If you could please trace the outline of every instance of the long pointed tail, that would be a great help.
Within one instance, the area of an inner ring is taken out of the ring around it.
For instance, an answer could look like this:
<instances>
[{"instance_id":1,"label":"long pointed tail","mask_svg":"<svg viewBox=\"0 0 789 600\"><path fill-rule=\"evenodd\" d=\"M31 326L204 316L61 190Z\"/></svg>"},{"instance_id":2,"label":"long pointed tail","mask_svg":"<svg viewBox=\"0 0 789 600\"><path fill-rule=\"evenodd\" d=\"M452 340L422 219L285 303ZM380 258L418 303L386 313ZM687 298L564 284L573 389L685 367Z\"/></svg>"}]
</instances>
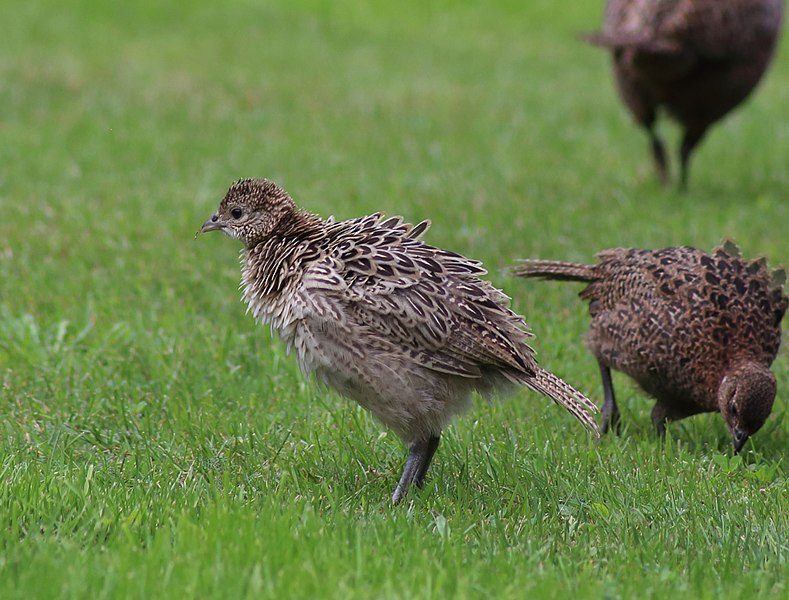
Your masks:
<instances>
[{"instance_id":1,"label":"long pointed tail","mask_svg":"<svg viewBox=\"0 0 789 600\"><path fill-rule=\"evenodd\" d=\"M599 437L598 427L593 415L598 412L597 406L587 397L560 378L537 365L534 377L525 382L528 387L547 396L566 409L588 429Z\"/></svg>"},{"instance_id":2,"label":"long pointed tail","mask_svg":"<svg viewBox=\"0 0 789 600\"><path fill-rule=\"evenodd\" d=\"M594 266L585 264L551 260L529 259L523 259L520 264L512 269L512 274L520 277L567 281L580 281L589 282L595 280L594 270Z\"/></svg>"}]
</instances>

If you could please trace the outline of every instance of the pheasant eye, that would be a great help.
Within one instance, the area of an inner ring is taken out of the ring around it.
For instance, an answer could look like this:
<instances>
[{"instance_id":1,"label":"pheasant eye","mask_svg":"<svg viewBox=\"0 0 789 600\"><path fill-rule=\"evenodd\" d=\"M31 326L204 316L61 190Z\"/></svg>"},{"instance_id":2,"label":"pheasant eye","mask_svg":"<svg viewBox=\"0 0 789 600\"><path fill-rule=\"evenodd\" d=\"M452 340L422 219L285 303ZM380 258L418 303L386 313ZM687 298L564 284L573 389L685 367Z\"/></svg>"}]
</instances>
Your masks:
<instances>
[{"instance_id":1,"label":"pheasant eye","mask_svg":"<svg viewBox=\"0 0 789 600\"><path fill-rule=\"evenodd\" d=\"M243 213L242 209L238 207L234 207L230 212L231 212L231 216L235 219L240 219Z\"/></svg>"}]
</instances>

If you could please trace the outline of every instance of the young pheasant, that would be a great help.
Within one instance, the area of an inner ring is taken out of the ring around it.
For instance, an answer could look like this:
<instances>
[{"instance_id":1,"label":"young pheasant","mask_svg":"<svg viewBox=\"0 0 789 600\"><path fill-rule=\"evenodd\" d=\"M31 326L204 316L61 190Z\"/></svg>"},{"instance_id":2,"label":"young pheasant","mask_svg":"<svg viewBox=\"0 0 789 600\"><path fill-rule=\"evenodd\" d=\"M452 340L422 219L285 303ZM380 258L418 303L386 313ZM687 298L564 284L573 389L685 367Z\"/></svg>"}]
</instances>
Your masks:
<instances>
[{"instance_id":1,"label":"young pheasant","mask_svg":"<svg viewBox=\"0 0 789 600\"><path fill-rule=\"evenodd\" d=\"M749 261L741 258L737 246L728 240L710 254L690 247L672 247L659 250L613 249L600 252L596 266L548 260L524 260L513 272L522 277L588 282L580 297L590 301L591 325L585 341L599 362L604 392L602 432L616 425L619 416L611 380L611 367L628 375L657 400L651 416L658 432L663 434L666 422L703 412L719 411L729 427L735 451L740 451L746 440L762 426L772 410L777 383L769 368L778 351L781 337L780 325L789 301L782 288L787 275L782 268L769 273L764 259Z\"/></svg>"},{"instance_id":2,"label":"young pheasant","mask_svg":"<svg viewBox=\"0 0 789 600\"><path fill-rule=\"evenodd\" d=\"M611 49L614 74L620 95L638 123L648 131L656 170L663 184L667 181L667 161L663 143L654 128L658 108L665 108L679 123L684 131L679 153L681 170L680 185L686 187L690 155L710 126L740 104L755 87L771 61L781 29L785 0L608 0L602 32L587 37L589 42Z\"/></svg>"},{"instance_id":3,"label":"young pheasant","mask_svg":"<svg viewBox=\"0 0 789 600\"><path fill-rule=\"evenodd\" d=\"M392 499L396 505L403 499L411 483L422 486L443 429L452 416L468 407L473 389L486 396L519 383L550 397L595 432L594 404L562 380L536 365L524 321L508 308L508 297L478 276L486 273L480 263L420 241L430 223L406 224L399 217L385 218L380 213L340 222L328 221L298 209L289 195L272 181L247 179L233 183L214 215L203 224L201 232L220 230L245 244L241 255L243 298L256 319L270 325L296 353L302 370L356 401L394 431L409 447L409 457Z\"/></svg>"}]
</instances>

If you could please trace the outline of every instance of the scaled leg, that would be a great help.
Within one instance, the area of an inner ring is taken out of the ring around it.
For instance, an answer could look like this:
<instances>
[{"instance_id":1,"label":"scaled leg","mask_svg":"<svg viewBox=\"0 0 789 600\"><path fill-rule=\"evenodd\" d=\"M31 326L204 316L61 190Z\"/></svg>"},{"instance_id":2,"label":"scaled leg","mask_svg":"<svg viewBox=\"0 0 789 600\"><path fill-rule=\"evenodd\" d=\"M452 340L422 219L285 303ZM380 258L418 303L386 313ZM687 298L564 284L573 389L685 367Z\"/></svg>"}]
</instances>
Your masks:
<instances>
[{"instance_id":1,"label":"scaled leg","mask_svg":"<svg viewBox=\"0 0 789 600\"><path fill-rule=\"evenodd\" d=\"M420 488L424 483L426 475L440 440L440 436L431 436L431 437L413 442L409 448L409 454L405 466L398 484L393 494L392 500L395 505L399 504L403 500L412 482Z\"/></svg>"},{"instance_id":2,"label":"scaled leg","mask_svg":"<svg viewBox=\"0 0 789 600\"><path fill-rule=\"evenodd\" d=\"M684 132L683 138L680 149L680 189L684 191L687 189L689 173L689 164L691 155L694 149L704 136L706 129L689 129Z\"/></svg>"},{"instance_id":3,"label":"scaled leg","mask_svg":"<svg viewBox=\"0 0 789 600\"><path fill-rule=\"evenodd\" d=\"M598 361L601 375L604 395L604 401L602 409L602 422L601 433L604 434L613 429L615 433L619 434L619 423L620 417L617 405L615 399L611 376L610 367Z\"/></svg>"}]
</instances>

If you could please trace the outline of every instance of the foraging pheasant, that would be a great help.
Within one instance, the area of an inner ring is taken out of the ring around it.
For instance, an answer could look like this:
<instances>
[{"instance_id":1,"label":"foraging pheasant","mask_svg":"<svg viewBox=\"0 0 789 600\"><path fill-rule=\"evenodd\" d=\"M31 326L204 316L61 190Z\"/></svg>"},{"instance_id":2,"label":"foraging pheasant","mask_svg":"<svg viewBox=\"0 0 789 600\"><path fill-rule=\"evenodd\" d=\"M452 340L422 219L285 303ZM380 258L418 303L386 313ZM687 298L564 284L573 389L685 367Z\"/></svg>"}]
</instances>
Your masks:
<instances>
[{"instance_id":1,"label":"foraging pheasant","mask_svg":"<svg viewBox=\"0 0 789 600\"><path fill-rule=\"evenodd\" d=\"M256 320L270 324L296 353L302 370L354 400L393 430L409 447L409 457L392 498L395 504L402 501L411 483L422 486L440 438L441 431L453 415L468 407L470 391L476 390L486 396L519 383L550 397L596 433L596 423L589 413L597 408L585 396L535 363L524 321L508 308L509 298L478 276L486 273L480 263L420 241L430 223L406 224L399 217L385 218L380 213L340 222L327 221L297 208L290 196L272 181L245 179L232 184L214 215L202 225L202 232L220 230L245 244L241 255L243 297Z\"/></svg>"},{"instance_id":2,"label":"foraging pheasant","mask_svg":"<svg viewBox=\"0 0 789 600\"><path fill-rule=\"evenodd\" d=\"M617 424L619 416L611 380L611 367L628 375L657 400L651 416L658 432L663 434L666 422L703 412L720 411L731 433L734 448L738 453L748 438L762 426L772 410L777 383L769 368L778 351L781 337L780 325L789 301L782 288L787 275L783 269L768 272L765 259L743 260L736 245L728 240L709 254L691 247L673 247L657 250L615 248L601 252L596 266L549 260L524 260L513 272L522 277L588 282L580 297L590 301L591 325L585 341L599 362L604 392L602 432Z\"/></svg>"},{"instance_id":3,"label":"foraging pheasant","mask_svg":"<svg viewBox=\"0 0 789 600\"><path fill-rule=\"evenodd\" d=\"M620 95L638 123L648 131L656 170L661 181L666 184L668 167L663 142L654 129L658 109L664 107L684 129L679 154L681 170L680 185L686 188L690 156L710 126L744 101L760 80L773 56L781 29L785 0L608 0L602 32L586 37L589 42L612 50L614 75Z\"/></svg>"}]
</instances>

